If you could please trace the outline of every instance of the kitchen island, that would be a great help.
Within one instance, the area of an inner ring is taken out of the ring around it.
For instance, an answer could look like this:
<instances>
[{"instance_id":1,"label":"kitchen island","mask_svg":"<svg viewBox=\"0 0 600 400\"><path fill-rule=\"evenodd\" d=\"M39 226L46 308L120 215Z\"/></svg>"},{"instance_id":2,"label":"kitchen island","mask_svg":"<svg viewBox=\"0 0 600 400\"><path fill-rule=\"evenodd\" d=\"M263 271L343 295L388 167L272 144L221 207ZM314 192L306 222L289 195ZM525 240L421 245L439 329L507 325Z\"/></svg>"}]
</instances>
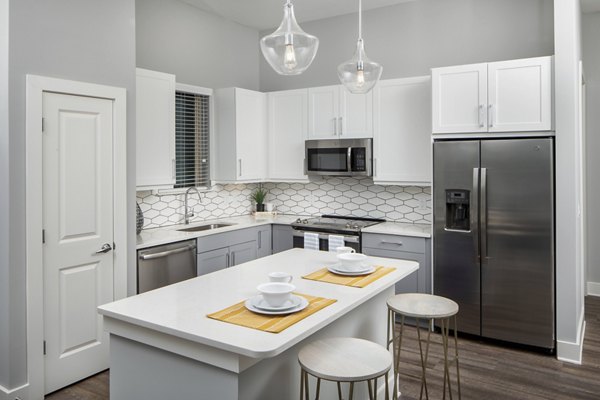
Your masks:
<instances>
[{"instance_id":1,"label":"kitchen island","mask_svg":"<svg viewBox=\"0 0 600 400\"><path fill-rule=\"evenodd\" d=\"M394 284L417 269L418 262L370 257L370 263L396 269L363 288L358 288L302 279L303 276L336 262L335 253L298 249L287 251L98 307L104 318L104 327L110 334L110 400L164 399L168 398L204 400L276 400L298 398L300 371L297 360L298 351L306 343L326 337L354 337L366 339L384 345L386 337L386 300L394 294ZM267 274L273 271L284 271L291 274L298 293L338 300L277 334L248 328L208 318L207 314L221 310L257 294L256 286L268 280ZM324 399L337 393L335 384L325 384L320 388ZM355 399L367 398L366 390L359 384L360 392L355 392Z\"/></svg>"}]
</instances>

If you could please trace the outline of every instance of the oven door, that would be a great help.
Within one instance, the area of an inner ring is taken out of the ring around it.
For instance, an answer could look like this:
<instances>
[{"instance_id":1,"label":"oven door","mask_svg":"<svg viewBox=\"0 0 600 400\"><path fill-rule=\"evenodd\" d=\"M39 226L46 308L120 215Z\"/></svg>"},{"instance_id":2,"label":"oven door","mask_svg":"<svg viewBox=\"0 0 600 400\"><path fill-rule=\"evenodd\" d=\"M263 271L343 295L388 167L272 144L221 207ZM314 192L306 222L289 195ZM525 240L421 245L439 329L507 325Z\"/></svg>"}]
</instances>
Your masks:
<instances>
[{"instance_id":1,"label":"oven door","mask_svg":"<svg viewBox=\"0 0 600 400\"><path fill-rule=\"evenodd\" d=\"M356 235L343 235L344 237L345 246L351 247L357 252L361 252L360 236ZM300 230L294 230L293 235L293 248L304 248L304 231ZM317 232L312 233L319 233L319 249L323 251L329 251L329 244L328 240L329 236L329 233Z\"/></svg>"}]
</instances>

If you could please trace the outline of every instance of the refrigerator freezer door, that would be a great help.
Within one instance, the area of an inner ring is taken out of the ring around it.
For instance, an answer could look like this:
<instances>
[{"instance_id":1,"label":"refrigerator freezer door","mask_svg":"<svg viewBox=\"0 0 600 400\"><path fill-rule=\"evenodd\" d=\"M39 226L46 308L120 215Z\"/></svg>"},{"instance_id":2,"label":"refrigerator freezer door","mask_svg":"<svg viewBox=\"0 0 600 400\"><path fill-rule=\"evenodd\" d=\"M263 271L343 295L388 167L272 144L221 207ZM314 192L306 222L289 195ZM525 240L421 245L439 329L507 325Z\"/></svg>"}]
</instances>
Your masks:
<instances>
[{"instance_id":1,"label":"refrigerator freezer door","mask_svg":"<svg viewBox=\"0 0 600 400\"><path fill-rule=\"evenodd\" d=\"M554 295L553 166L553 154L552 139L485 140L481 142L482 191L481 196L481 238L482 336L546 348L554 348Z\"/></svg>"},{"instance_id":2,"label":"refrigerator freezer door","mask_svg":"<svg viewBox=\"0 0 600 400\"><path fill-rule=\"evenodd\" d=\"M459 303L458 323L459 331L480 335L480 276L478 226L478 206L479 166L480 158L479 149L480 145L479 141L440 141L434 143L434 294L449 298Z\"/></svg>"}]
</instances>

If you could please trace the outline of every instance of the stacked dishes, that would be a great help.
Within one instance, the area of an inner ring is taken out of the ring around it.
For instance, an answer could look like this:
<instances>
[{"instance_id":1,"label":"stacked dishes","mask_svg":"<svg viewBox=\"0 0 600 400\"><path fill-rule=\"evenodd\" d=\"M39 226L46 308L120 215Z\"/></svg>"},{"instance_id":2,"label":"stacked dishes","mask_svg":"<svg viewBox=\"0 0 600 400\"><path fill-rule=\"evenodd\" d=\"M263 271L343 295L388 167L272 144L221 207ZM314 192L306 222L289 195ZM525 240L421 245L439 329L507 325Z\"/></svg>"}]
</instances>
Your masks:
<instances>
[{"instance_id":1,"label":"stacked dishes","mask_svg":"<svg viewBox=\"0 0 600 400\"><path fill-rule=\"evenodd\" d=\"M261 294L252 297L245 302L245 307L249 310L256 313L271 315L278 315L294 313L302 310L308 306L308 301L303 297L291 293L296 289L294 285L290 283L292 279L291 275L281 272L274 272L269 275L270 282L258 285L257 289Z\"/></svg>"},{"instance_id":2,"label":"stacked dishes","mask_svg":"<svg viewBox=\"0 0 600 400\"><path fill-rule=\"evenodd\" d=\"M335 274L347 276L358 276L372 274L375 270L375 266L367 264L367 256L360 253L349 252L345 253L339 253L337 256L339 262L327 268L329 271Z\"/></svg>"}]
</instances>

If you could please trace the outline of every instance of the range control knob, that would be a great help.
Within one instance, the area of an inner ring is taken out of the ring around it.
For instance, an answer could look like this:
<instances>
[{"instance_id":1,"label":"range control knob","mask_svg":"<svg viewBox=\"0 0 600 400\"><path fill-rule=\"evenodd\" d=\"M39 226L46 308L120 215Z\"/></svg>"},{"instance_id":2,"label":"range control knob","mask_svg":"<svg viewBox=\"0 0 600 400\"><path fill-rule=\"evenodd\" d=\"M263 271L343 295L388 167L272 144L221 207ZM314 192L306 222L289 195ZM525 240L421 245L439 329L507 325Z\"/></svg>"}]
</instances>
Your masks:
<instances>
[{"instance_id":1,"label":"range control knob","mask_svg":"<svg viewBox=\"0 0 600 400\"><path fill-rule=\"evenodd\" d=\"M344 226L347 228L352 228L352 227L351 223L348 223Z\"/></svg>"},{"instance_id":2,"label":"range control knob","mask_svg":"<svg viewBox=\"0 0 600 400\"><path fill-rule=\"evenodd\" d=\"M308 224L308 219L305 219L301 222L304 224Z\"/></svg>"},{"instance_id":3,"label":"range control knob","mask_svg":"<svg viewBox=\"0 0 600 400\"><path fill-rule=\"evenodd\" d=\"M359 225L358 224L354 224L356 225L353 225L354 230L355 229L359 229Z\"/></svg>"},{"instance_id":4,"label":"range control knob","mask_svg":"<svg viewBox=\"0 0 600 400\"><path fill-rule=\"evenodd\" d=\"M294 222L299 224L300 223L302 223L302 219L300 218L299 218Z\"/></svg>"}]
</instances>

